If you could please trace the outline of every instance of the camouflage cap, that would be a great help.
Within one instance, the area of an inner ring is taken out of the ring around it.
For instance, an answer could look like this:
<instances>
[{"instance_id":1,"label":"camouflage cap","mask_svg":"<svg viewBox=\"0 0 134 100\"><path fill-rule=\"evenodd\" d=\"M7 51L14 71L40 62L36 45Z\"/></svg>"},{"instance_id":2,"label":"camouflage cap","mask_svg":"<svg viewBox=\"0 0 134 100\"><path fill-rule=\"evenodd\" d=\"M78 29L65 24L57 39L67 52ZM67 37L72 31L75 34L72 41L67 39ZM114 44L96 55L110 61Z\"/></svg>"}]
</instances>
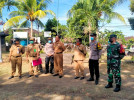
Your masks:
<instances>
[{"instance_id":1,"label":"camouflage cap","mask_svg":"<svg viewBox=\"0 0 134 100\"><path fill-rule=\"evenodd\" d=\"M30 38L30 41L35 41L35 38L31 37L33 38Z\"/></svg>"},{"instance_id":2,"label":"camouflage cap","mask_svg":"<svg viewBox=\"0 0 134 100\"><path fill-rule=\"evenodd\" d=\"M112 34L111 36L110 34L110 38L114 38L113 37L117 38L117 35L116 34Z\"/></svg>"}]
</instances>

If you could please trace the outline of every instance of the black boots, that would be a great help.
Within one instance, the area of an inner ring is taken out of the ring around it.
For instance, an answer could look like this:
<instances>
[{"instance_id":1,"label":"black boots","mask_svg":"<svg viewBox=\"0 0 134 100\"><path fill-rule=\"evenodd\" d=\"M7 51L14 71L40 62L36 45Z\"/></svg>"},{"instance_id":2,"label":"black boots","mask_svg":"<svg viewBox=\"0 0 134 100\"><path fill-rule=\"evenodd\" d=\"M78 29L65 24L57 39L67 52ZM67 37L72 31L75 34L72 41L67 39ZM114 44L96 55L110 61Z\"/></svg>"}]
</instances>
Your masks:
<instances>
[{"instance_id":1,"label":"black boots","mask_svg":"<svg viewBox=\"0 0 134 100\"><path fill-rule=\"evenodd\" d=\"M120 85L116 85L116 88L112 91L117 92L119 92L121 90L121 86Z\"/></svg>"},{"instance_id":2,"label":"black boots","mask_svg":"<svg viewBox=\"0 0 134 100\"><path fill-rule=\"evenodd\" d=\"M113 88L113 86L111 82L109 82L108 85L105 86L105 88Z\"/></svg>"},{"instance_id":3,"label":"black boots","mask_svg":"<svg viewBox=\"0 0 134 100\"><path fill-rule=\"evenodd\" d=\"M117 92L119 92L121 90L121 86L120 85L116 85L116 88L112 91ZM112 83L107 83L109 84L104 87L106 88L113 88L113 87Z\"/></svg>"},{"instance_id":4,"label":"black boots","mask_svg":"<svg viewBox=\"0 0 134 100\"><path fill-rule=\"evenodd\" d=\"M15 78L14 77L14 76L10 76L9 79Z\"/></svg>"}]
</instances>

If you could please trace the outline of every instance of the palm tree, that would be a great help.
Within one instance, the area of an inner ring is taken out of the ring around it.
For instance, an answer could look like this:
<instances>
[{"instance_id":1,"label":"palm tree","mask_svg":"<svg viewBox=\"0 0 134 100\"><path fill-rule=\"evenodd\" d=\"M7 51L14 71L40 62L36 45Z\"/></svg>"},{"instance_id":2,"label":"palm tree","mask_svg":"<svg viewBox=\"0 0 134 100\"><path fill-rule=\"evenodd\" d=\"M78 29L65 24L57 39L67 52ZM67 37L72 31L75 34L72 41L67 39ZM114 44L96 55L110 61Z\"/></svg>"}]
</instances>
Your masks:
<instances>
[{"instance_id":1,"label":"palm tree","mask_svg":"<svg viewBox=\"0 0 134 100\"><path fill-rule=\"evenodd\" d=\"M55 16L54 12L50 10L46 10L47 4L47 3L51 1L49 0L11 0L13 1L9 1L7 5L15 6L18 10L17 11L13 11L9 14L11 18L12 19L10 19L4 24L4 28L6 28L6 29L14 26L19 24L18 28L19 27L26 27L30 25L31 23L31 33L30 37L34 36L33 35L32 32L33 34L33 25L34 21L36 24L38 21L38 24L43 25L43 24L40 19L45 17L49 12L50 14Z\"/></svg>"},{"instance_id":2,"label":"palm tree","mask_svg":"<svg viewBox=\"0 0 134 100\"><path fill-rule=\"evenodd\" d=\"M123 17L119 14L118 13L113 11L114 7L119 3L123 2L123 0L78 0L78 2L72 7L73 8L69 10L68 14L71 18L72 17L75 15L75 17L77 12L77 16L80 16L81 15L86 17L82 19L86 19L88 26L88 28L89 32L93 31L97 31L98 34L98 30L100 22L109 22L112 20L110 19L116 18L125 23L125 21Z\"/></svg>"}]
</instances>

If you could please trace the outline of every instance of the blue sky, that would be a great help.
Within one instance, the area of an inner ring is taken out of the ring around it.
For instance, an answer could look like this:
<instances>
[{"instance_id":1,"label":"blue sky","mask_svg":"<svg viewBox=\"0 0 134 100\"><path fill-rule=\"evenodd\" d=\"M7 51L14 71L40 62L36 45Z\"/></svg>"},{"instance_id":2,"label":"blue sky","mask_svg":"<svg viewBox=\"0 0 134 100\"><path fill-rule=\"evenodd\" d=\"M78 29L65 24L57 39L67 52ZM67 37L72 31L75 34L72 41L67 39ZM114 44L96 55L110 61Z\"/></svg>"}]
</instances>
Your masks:
<instances>
[{"instance_id":1,"label":"blue sky","mask_svg":"<svg viewBox=\"0 0 134 100\"><path fill-rule=\"evenodd\" d=\"M131 10L130 12L129 7L130 3L129 0L126 0L124 3L118 6L114 9L114 11L119 13L124 17L127 24L126 25L119 21L120 20L114 19L112 20L110 24L108 24L100 30L102 31L106 29L111 30L119 30L119 31L121 30L125 36L134 36L134 30L131 30L131 27L129 25L128 18L130 17L134 17L134 15L131 15ZM55 13L58 17L59 22L64 25L66 25L67 15L68 10L72 8L71 7L75 4L77 0L59 0L59 10L57 14L58 2L58 0L52 0L52 3L48 5L47 9L50 10L54 11ZM5 10L7 9L4 9L3 12L3 18L5 21L5 18L9 18L8 14L10 13ZM42 19L42 22L45 24L48 19L53 17L50 15L46 16L48 17ZM34 28L36 29L35 25ZM12 10L14 10L13 8ZM1 26L0 28L2 28Z\"/></svg>"}]
</instances>

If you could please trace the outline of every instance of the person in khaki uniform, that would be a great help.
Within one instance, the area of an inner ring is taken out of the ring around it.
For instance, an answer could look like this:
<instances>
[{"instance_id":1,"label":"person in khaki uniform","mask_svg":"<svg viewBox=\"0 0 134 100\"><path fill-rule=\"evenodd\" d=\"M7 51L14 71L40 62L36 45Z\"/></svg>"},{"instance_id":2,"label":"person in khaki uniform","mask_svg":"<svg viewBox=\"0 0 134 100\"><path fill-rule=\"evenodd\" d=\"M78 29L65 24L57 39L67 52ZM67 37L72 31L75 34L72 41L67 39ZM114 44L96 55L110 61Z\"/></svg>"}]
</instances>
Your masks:
<instances>
[{"instance_id":1,"label":"person in khaki uniform","mask_svg":"<svg viewBox=\"0 0 134 100\"><path fill-rule=\"evenodd\" d=\"M80 38L79 37L76 41L76 45L74 49L74 59L73 60L75 68L76 73L76 77L73 79L79 79L77 78L81 77L80 80L83 80L85 78L84 71L84 67L83 62L85 58L87 51L86 53L86 48L82 43L82 39Z\"/></svg>"},{"instance_id":2,"label":"person in khaki uniform","mask_svg":"<svg viewBox=\"0 0 134 100\"><path fill-rule=\"evenodd\" d=\"M65 46L64 45L60 40L61 37L60 36L56 36L55 40L57 41L54 43L54 70L55 74L52 76L58 76L59 74L59 78L62 78L63 74L63 51L65 51Z\"/></svg>"},{"instance_id":3,"label":"person in khaki uniform","mask_svg":"<svg viewBox=\"0 0 134 100\"><path fill-rule=\"evenodd\" d=\"M9 60L11 62L12 70L11 76L8 78L10 79L14 78L14 75L16 71L16 65L18 68L18 75L20 80L22 78L21 73L22 75L22 54L24 54L25 50L23 46L21 45L20 44L20 40L17 38L16 38L13 45L12 45L10 49Z\"/></svg>"},{"instance_id":4,"label":"person in khaki uniform","mask_svg":"<svg viewBox=\"0 0 134 100\"><path fill-rule=\"evenodd\" d=\"M37 41L36 39L35 43L39 48L41 52L42 48L41 44L37 42ZM38 64L38 69L42 74L43 72L42 64L41 64L39 66ZM40 55L40 54L39 53L39 55Z\"/></svg>"},{"instance_id":5,"label":"person in khaki uniform","mask_svg":"<svg viewBox=\"0 0 134 100\"><path fill-rule=\"evenodd\" d=\"M39 52L40 50L38 46L34 44L35 39L33 38L30 39L30 43L27 47L26 54L27 61L29 62L29 68L30 66L29 71L29 76L27 77L32 77L34 74L36 78L37 76L38 78L38 68L39 67L35 66L33 68L32 61L35 60L39 59Z\"/></svg>"}]
</instances>

